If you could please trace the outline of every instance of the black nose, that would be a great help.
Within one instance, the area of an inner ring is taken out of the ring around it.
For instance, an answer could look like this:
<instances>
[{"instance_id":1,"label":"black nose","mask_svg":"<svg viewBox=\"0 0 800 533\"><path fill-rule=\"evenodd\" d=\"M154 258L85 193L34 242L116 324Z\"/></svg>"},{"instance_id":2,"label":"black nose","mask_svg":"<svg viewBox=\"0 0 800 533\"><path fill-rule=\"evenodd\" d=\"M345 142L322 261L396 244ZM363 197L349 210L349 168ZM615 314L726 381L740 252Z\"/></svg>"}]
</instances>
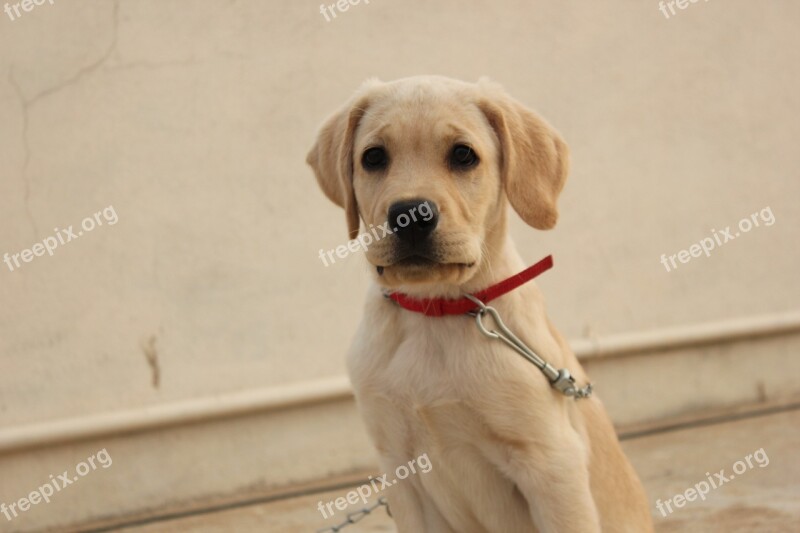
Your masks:
<instances>
[{"instance_id":1,"label":"black nose","mask_svg":"<svg viewBox=\"0 0 800 533\"><path fill-rule=\"evenodd\" d=\"M399 239L412 245L419 244L429 237L438 224L439 212L435 203L429 200L421 199L414 199L397 202L391 205L388 212L388 220L393 232L397 235Z\"/></svg>"}]
</instances>

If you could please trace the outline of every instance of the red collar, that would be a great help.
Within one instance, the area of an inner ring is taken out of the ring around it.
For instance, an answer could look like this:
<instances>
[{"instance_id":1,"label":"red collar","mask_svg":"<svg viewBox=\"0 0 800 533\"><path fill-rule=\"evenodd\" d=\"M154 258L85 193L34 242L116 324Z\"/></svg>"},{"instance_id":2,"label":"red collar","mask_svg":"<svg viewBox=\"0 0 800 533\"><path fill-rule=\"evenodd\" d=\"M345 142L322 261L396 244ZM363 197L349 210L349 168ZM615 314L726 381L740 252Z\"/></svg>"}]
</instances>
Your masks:
<instances>
[{"instance_id":1,"label":"red collar","mask_svg":"<svg viewBox=\"0 0 800 533\"><path fill-rule=\"evenodd\" d=\"M467 313L476 309L476 304L464 297L457 299L434 298L430 299L417 299L401 293L389 293L388 297L406 310L421 313L427 316L438 317L448 315L458 315ZM537 263L517 274L474 294L475 297L485 303L489 302L513 290L551 268L553 264L552 255L549 255Z\"/></svg>"}]
</instances>

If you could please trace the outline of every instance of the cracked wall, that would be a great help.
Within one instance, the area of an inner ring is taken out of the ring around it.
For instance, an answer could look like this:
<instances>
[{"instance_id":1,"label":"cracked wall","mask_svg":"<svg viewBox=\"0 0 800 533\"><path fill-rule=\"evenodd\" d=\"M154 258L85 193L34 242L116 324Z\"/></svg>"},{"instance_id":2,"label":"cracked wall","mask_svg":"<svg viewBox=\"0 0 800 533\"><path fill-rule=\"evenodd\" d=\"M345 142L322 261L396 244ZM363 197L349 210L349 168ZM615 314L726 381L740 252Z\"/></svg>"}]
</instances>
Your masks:
<instances>
[{"instance_id":1,"label":"cracked wall","mask_svg":"<svg viewBox=\"0 0 800 533\"><path fill-rule=\"evenodd\" d=\"M313 5L286 2L122 1L56 2L13 22L0 18L0 253L17 252L112 203L120 220L13 272L0 269L0 427L101 412L342 374L344 354L359 316L366 269L357 255L325 269L316 254L346 241L343 214L323 198L303 160L319 124L367 77L393 78L420 73L439 73L473 80L488 74L562 130L572 149L573 169L562 200L559 228L543 234L513 222L514 236L528 262L553 252L558 267L540 279L555 323L571 338L643 330L786 310L797 306L796 242L799 153L796 149L800 103L797 69L799 4L785 0L757 6L741 1L709 5L666 22L654 6L588 7L582 2L509 2L505 16L481 6L468 11L454 4L372 3L326 24ZM657 260L769 204L777 223L667 275ZM158 331L158 363L142 355L142 342ZM461 21L445 29L441 20Z\"/></svg>"}]
</instances>

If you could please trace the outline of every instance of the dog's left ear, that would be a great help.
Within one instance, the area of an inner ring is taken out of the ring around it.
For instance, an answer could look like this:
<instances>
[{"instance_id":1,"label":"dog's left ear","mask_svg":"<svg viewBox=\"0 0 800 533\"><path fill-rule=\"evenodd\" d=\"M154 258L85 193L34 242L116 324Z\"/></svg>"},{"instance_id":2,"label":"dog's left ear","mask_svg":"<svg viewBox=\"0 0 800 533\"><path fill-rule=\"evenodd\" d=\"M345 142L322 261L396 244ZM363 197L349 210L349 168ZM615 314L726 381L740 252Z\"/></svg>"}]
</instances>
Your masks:
<instances>
[{"instance_id":1,"label":"dog's left ear","mask_svg":"<svg viewBox=\"0 0 800 533\"><path fill-rule=\"evenodd\" d=\"M368 105L367 96L361 95L353 99L324 123L318 135L316 142L307 155L306 162L312 167L319 185L327 197L335 204L345 209L349 238L354 240L358 235L360 218L353 186L353 143L355 130Z\"/></svg>"},{"instance_id":2,"label":"dog's left ear","mask_svg":"<svg viewBox=\"0 0 800 533\"><path fill-rule=\"evenodd\" d=\"M482 94L477 103L499 139L501 152L501 174L506 194L512 206L521 218L532 227L543 230L552 228L558 219L557 200L567 178L569 167L569 154L568 147L557 131L538 115L507 95L502 88L482 78L478 84Z\"/></svg>"}]
</instances>

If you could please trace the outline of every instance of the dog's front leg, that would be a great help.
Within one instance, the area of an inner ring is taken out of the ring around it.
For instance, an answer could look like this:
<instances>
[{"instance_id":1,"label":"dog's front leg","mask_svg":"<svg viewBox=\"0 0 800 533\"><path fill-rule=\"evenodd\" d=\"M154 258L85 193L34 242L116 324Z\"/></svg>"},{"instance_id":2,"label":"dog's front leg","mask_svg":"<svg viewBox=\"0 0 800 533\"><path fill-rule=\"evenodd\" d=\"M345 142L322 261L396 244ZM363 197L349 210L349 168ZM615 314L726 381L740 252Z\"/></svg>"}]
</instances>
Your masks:
<instances>
[{"instance_id":1,"label":"dog's front leg","mask_svg":"<svg viewBox=\"0 0 800 533\"><path fill-rule=\"evenodd\" d=\"M396 478L398 466L408 464L410 457L408 451L399 447L399 443L406 443L406 436L412 431L397 414L394 402L382 394L367 395L357 392L357 396L370 438L378 451L380 465L384 474L372 481L378 495L385 495L389 503L389 508L399 533L453 533L435 509L429 509L425 513L425 505L432 505L424 499L413 475L404 479Z\"/></svg>"},{"instance_id":2,"label":"dog's front leg","mask_svg":"<svg viewBox=\"0 0 800 533\"><path fill-rule=\"evenodd\" d=\"M586 451L577 434L570 428L565 428L557 442L524 441L510 445L503 465L506 475L512 479L527 501L530 514L539 533L557 533L568 532L597 533L601 531L598 513L591 493Z\"/></svg>"},{"instance_id":3,"label":"dog's front leg","mask_svg":"<svg viewBox=\"0 0 800 533\"><path fill-rule=\"evenodd\" d=\"M598 511L591 493L588 463L590 454L585 441L570 423L569 418L559 405L541 401L546 391L541 391L537 402L530 389L519 389L519 402L484 404L484 418L491 433L483 450L489 460L514 483L526 500L531 518L539 533L562 533L566 532L597 533L601 531Z\"/></svg>"},{"instance_id":4,"label":"dog's front leg","mask_svg":"<svg viewBox=\"0 0 800 533\"><path fill-rule=\"evenodd\" d=\"M422 502L418 493L412 485L405 480L397 482L388 490L387 497L391 514L397 526L398 533L416 533L428 531L427 530L422 509Z\"/></svg>"}]
</instances>

